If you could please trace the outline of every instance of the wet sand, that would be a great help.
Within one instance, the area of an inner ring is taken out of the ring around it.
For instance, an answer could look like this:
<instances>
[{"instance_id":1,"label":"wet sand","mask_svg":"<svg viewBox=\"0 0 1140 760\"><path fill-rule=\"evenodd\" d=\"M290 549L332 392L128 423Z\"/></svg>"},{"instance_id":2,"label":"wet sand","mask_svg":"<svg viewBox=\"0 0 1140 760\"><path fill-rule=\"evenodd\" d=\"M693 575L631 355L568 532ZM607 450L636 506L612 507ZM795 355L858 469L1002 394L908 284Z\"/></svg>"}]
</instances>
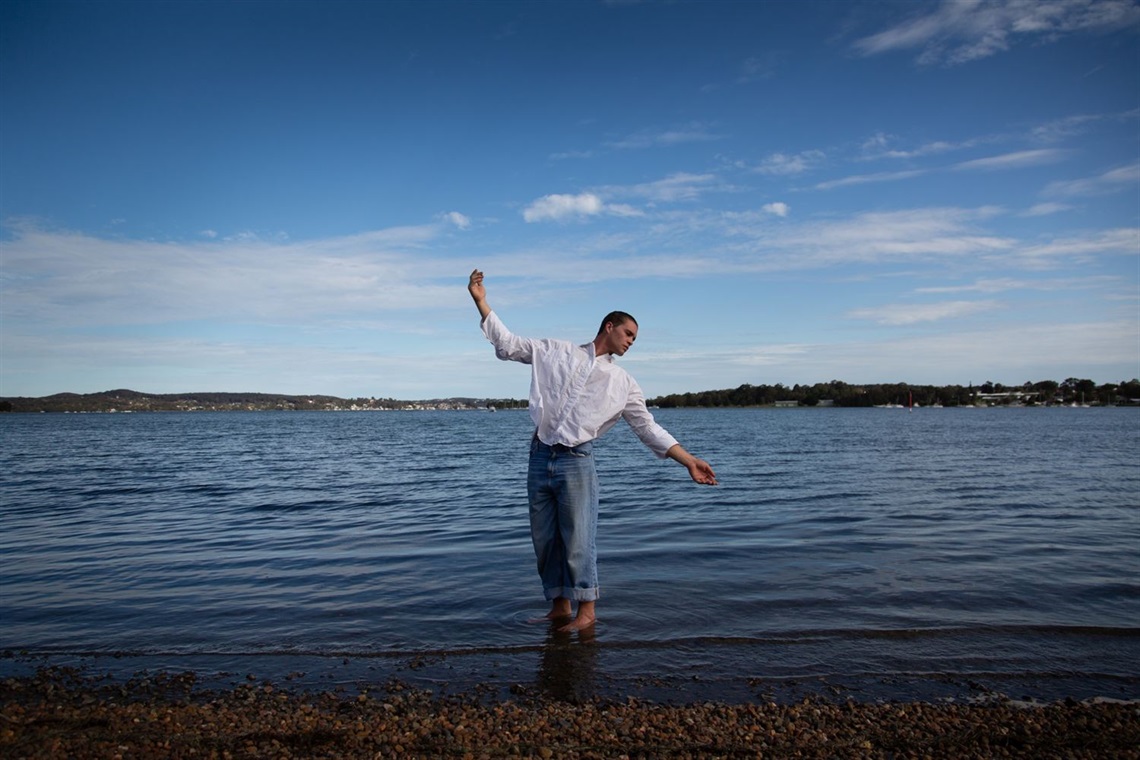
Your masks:
<instances>
[{"instance_id":1,"label":"wet sand","mask_svg":"<svg viewBox=\"0 0 1140 760\"><path fill-rule=\"evenodd\" d=\"M378 690L354 695L298 692L259 681L220 690L200 689L194 674L162 675L120 682L88 678L78 671L52 669L0 682L0 754L7 758L211 758L538 757L542 758L681 757L868 758L1140 758L1140 703L1068 701L1030 706L1001 700L983 704L896 702L874 704L807 699L790 705L777 703L668 705L642 701L558 701L521 694L515 700L482 694L440 697L393 682Z\"/></svg>"}]
</instances>

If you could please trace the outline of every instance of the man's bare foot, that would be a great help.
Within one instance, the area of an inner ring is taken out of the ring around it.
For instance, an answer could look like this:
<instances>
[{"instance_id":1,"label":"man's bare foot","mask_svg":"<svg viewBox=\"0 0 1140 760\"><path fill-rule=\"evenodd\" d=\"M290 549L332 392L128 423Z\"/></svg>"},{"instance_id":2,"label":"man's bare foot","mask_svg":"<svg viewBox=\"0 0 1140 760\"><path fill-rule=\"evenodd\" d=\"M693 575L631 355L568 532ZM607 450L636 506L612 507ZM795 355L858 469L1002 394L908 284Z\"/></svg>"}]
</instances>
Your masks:
<instances>
[{"instance_id":1,"label":"man's bare foot","mask_svg":"<svg viewBox=\"0 0 1140 760\"><path fill-rule=\"evenodd\" d=\"M571 617L572 613L571 603L569 599L559 597L553 601L551 610L544 617L531 619L529 622L534 623L560 620Z\"/></svg>"},{"instance_id":2,"label":"man's bare foot","mask_svg":"<svg viewBox=\"0 0 1140 760\"><path fill-rule=\"evenodd\" d=\"M591 601L587 602L584 601L579 604L578 614L573 621L558 629L561 632L570 632L588 630L596 623L595 603Z\"/></svg>"}]
</instances>

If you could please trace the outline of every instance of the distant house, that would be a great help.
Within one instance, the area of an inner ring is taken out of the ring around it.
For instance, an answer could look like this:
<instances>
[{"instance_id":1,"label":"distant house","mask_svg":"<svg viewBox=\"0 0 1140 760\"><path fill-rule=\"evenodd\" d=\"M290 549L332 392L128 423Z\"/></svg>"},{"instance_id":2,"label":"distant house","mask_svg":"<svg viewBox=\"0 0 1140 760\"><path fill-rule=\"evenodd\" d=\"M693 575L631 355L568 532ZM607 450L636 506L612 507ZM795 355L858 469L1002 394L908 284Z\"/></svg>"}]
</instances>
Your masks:
<instances>
[{"instance_id":1,"label":"distant house","mask_svg":"<svg viewBox=\"0 0 1140 760\"><path fill-rule=\"evenodd\" d=\"M774 405L778 408L789 408L798 406L798 401L794 400L777 400Z\"/></svg>"},{"instance_id":2,"label":"distant house","mask_svg":"<svg viewBox=\"0 0 1140 760\"><path fill-rule=\"evenodd\" d=\"M1037 392L1009 391L1005 392L983 393L975 394L976 404L985 405L1003 404L1010 405L1023 405L1027 402L1037 402L1039 395Z\"/></svg>"}]
</instances>

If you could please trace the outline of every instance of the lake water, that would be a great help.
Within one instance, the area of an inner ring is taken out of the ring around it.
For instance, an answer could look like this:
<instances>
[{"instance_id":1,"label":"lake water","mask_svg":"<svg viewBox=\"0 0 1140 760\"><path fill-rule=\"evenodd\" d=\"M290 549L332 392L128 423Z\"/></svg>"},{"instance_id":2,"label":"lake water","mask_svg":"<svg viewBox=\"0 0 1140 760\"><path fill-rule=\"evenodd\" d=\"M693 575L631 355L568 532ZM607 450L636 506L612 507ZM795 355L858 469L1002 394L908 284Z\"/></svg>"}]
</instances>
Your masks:
<instances>
[{"instance_id":1,"label":"lake water","mask_svg":"<svg viewBox=\"0 0 1140 760\"><path fill-rule=\"evenodd\" d=\"M393 677L445 692L484 683L518 693L744 699L794 696L797 689L867 699L915 695L958 698L991 691L1036 697L1140 697L1140 411L1129 409L946 409L790 409L658 410L657 419L691 451L713 463L722 485L700 488L673 462L656 460L622 424L595 446L602 488L599 623L591 636L566 636L526 621L545 612L526 525L525 464L531 425L526 412L270 413L183 413L118 415L0 415L0 650L0 672L14 673L40 663L81 664L108 672L185 668L226 677L288 678L306 686L374 685Z\"/></svg>"}]
</instances>

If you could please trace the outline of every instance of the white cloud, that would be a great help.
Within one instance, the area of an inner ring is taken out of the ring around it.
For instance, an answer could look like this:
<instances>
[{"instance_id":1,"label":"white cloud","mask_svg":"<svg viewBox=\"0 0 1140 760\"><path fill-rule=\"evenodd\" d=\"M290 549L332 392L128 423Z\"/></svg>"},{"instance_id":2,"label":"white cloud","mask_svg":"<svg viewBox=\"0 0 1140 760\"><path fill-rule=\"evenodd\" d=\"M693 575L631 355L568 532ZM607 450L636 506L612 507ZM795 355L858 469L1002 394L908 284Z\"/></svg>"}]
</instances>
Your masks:
<instances>
[{"instance_id":1,"label":"white cloud","mask_svg":"<svg viewBox=\"0 0 1140 760\"><path fill-rule=\"evenodd\" d=\"M463 214L458 212L453 211L442 214L442 218L447 222L462 230L466 230L470 228L471 224L471 220Z\"/></svg>"},{"instance_id":2,"label":"white cloud","mask_svg":"<svg viewBox=\"0 0 1140 760\"><path fill-rule=\"evenodd\" d=\"M766 203L762 208L762 210L768 213L781 217L787 217L790 210L790 208L786 203L780 202Z\"/></svg>"},{"instance_id":3,"label":"white cloud","mask_svg":"<svg viewBox=\"0 0 1140 760\"><path fill-rule=\"evenodd\" d=\"M1050 215L1069 210L1073 207L1066 204L1052 202L1036 204L1020 214L1026 217L1033 217Z\"/></svg>"},{"instance_id":4,"label":"white cloud","mask_svg":"<svg viewBox=\"0 0 1140 760\"><path fill-rule=\"evenodd\" d=\"M1064 158L1068 152L1056 149L1038 149L1032 150L1020 151L962 162L952 167L956 170L1000 170L1038 166L1056 162Z\"/></svg>"},{"instance_id":5,"label":"white cloud","mask_svg":"<svg viewBox=\"0 0 1140 760\"><path fill-rule=\"evenodd\" d=\"M871 308L856 309L848 312L847 317L858 319L870 320L882 325L893 326L900 326L958 318L997 308L1001 305L994 301L949 301L940 303L922 304L900 304Z\"/></svg>"},{"instance_id":6,"label":"white cloud","mask_svg":"<svg viewBox=\"0 0 1140 760\"><path fill-rule=\"evenodd\" d=\"M856 41L853 46L858 53L868 56L909 49L919 49L918 63L925 65L939 64L956 65L983 58L1007 50L1020 39L1044 42L1051 42L1078 32L1103 32L1132 28L1140 24L1140 7L1130 0L945 0L932 12L922 12L895 26Z\"/></svg>"},{"instance_id":7,"label":"white cloud","mask_svg":"<svg viewBox=\"0 0 1140 760\"><path fill-rule=\"evenodd\" d=\"M523 210L523 217L526 222L531 223L551 221L564 221L604 215L626 218L643 217L645 212L627 204L607 203L597 193L587 192L575 195L567 194L551 194L535 200Z\"/></svg>"},{"instance_id":8,"label":"white cloud","mask_svg":"<svg viewBox=\"0 0 1140 760\"><path fill-rule=\"evenodd\" d=\"M606 204L606 211L609 215L629 218L646 216L644 212L627 204Z\"/></svg>"},{"instance_id":9,"label":"white cloud","mask_svg":"<svg viewBox=\"0 0 1140 760\"><path fill-rule=\"evenodd\" d=\"M602 213L604 209L604 204L598 196L592 193L583 193L578 195L558 194L547 195L532 202L523 212L524 219L528 222L553 221L560 221L572 218L594 216Z\"/></svg>"}]
</instances>

